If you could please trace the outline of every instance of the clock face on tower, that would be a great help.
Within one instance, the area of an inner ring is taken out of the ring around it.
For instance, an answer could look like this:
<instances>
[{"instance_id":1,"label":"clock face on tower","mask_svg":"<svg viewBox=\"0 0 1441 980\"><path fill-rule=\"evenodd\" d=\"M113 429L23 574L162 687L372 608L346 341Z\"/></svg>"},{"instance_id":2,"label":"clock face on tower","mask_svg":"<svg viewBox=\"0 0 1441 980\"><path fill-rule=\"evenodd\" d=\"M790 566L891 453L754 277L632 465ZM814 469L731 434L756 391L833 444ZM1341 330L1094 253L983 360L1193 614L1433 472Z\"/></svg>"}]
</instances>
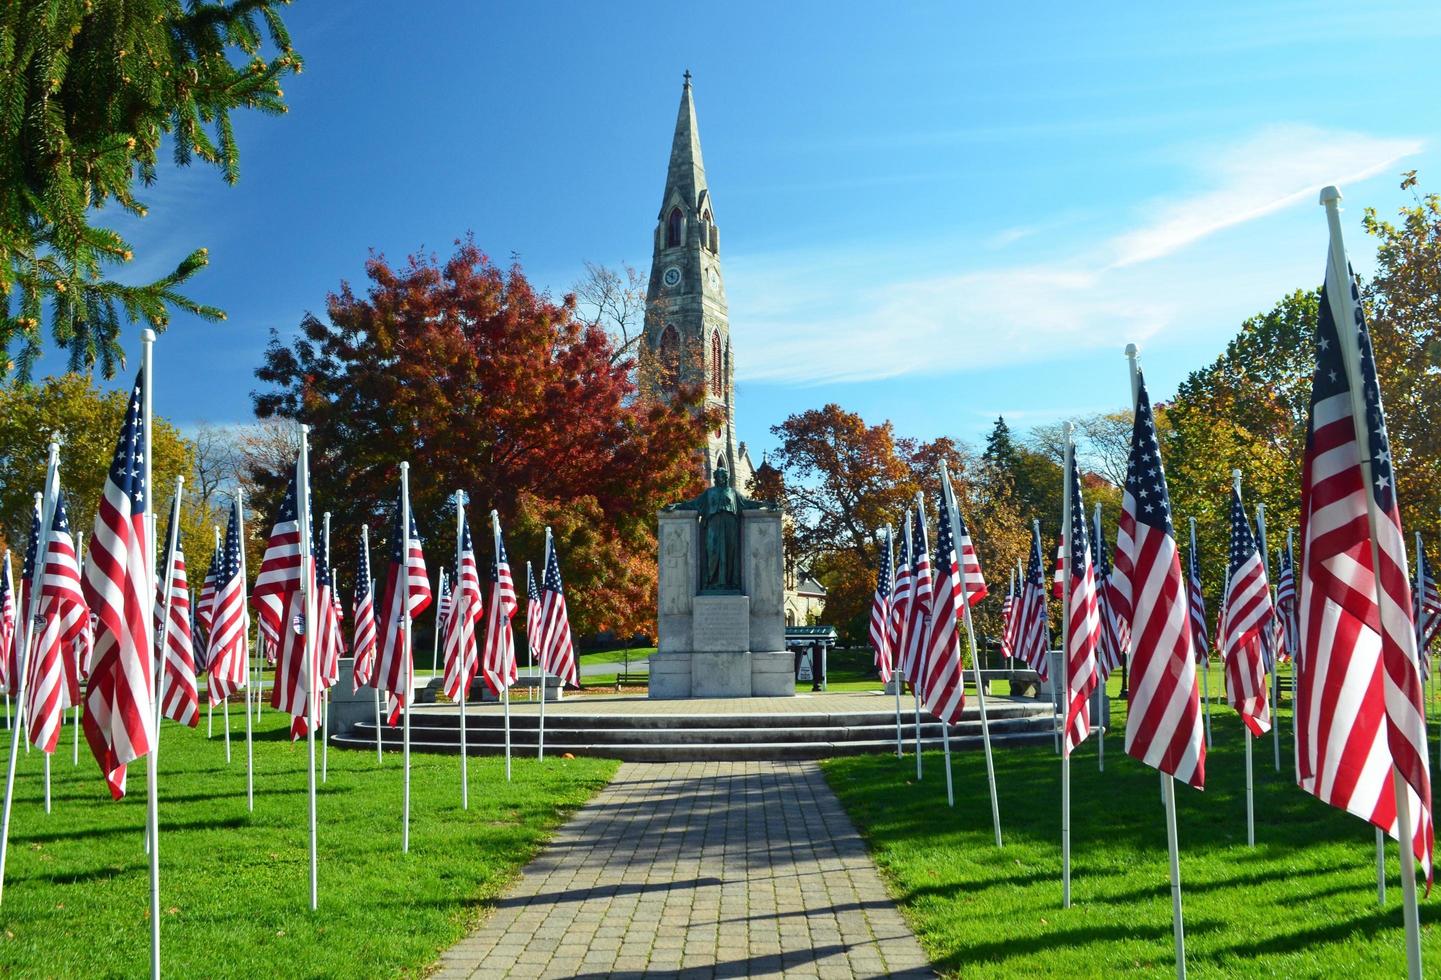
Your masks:
<instances>
[{"instance_id":1,"label":"clock face on tower","mask_svg":"<svg viewBox=\"0 0 1441 980\"><path fill-rule=\"evenodd\" d=\"M681 270L676 266L670 266L663 272L663 280L666 286L671 287L675 287L680 283L681 277Z\"/></svg>"},{"instance_id":2,"label":"clock face on tower","mask_svg":"<svg viewBox=\"0 0 1441 980\"><path fill-rule=\"evenodd\" d=\"M709 270L708 277L709 285L713 288L717 288L719 284L719 277L714 267Z\"/></svg>"}]
</instances>

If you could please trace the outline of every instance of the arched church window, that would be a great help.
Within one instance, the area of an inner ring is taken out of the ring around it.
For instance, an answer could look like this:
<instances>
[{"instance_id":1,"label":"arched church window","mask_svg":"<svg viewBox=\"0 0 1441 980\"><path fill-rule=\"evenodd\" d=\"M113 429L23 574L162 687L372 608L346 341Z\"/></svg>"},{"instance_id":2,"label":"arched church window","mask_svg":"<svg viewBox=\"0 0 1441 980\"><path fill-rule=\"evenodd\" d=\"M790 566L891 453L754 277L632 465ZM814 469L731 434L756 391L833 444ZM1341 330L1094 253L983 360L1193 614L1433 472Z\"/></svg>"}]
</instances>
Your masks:
<instances>
[{"instance_id":1,"label":"arched church window","mask_svg":"<svg viewBox=\"0 0 1441 980\"><path fill-rule=\"evenodd\" d=\"M702 220L707 223L711 223L713 221L711 213L708 207L704 212L702 216Z\"/></svg>"},{"instance_id":2,"label":"arched church window","mask_svg":"<svg viewBox=\"0 0 1441 980\"><path fill-rule=\"evenodd\" d=\"M666 241L666 247L676 247L681 245L682 213L679 207L674 207L667 220Z\"/></svg>"},{"instance_id":3,"label":"arched church window","mask_svg":"<svg viewBox=\"0 0 1441 980\"><path fill-rule=\"evenodd\" d=\"M663 330L660 337L658 354L662 373L662 383L668 386L674 385L679 367L679 338L678 333L674 325L667 324Z\"/></svg>"},{"instance_id":4,"label":"arched church window","mask_svg":"<svg viewBox=\"0 0 1441 980\"><path fill-rule=\"evenodd\" d=\"M711 378L711 393L718 398L723 397L724 393L723 365L720 339L718 331L713 331L712 339L711 363L712 367Z\"/></svg>"}]
</instances>

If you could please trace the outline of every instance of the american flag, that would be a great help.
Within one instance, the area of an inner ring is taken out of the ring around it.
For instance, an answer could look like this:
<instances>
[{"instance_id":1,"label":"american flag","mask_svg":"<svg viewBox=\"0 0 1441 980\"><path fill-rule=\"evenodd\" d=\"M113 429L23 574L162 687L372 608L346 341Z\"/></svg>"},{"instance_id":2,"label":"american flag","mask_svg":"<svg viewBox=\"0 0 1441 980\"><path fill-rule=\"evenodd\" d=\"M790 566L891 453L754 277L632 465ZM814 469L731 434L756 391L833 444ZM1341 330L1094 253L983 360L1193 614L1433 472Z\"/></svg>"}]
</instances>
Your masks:
<instances>
[{"instance_id":1,"label":"american flag","mask_svg":"<svg viewBox=\"0 0 1441 980\"><path fill-rule=\"evenodd\" d=\"M488 687L498 696L518 679L512 620L518 609L513 580L497 516L492 512L494 552L489 574L490 592L489 607L491 615L487 618L482 657L482 674Z\"/></svg>"},{"instance_id":2,"label":"american flag","mask_svg":"<svg viewBox=\"0 0 1441 980\"><path fill-rule=\"evenodd\" d=\"M451 578L443 568L440 573L440 595L437 607L437 614L436 627L443 635L451 613L453 602Z\"/></svg>"},{"instance_id":3,"label":"american flag","mask_svg":"<svg viewBox=\"0 0 1441 980\"><path fill-rule=\"evenodd\" d=\"M1228 577L1222 609L1219 644L1226 666L1228 701L1238 712L1254 736L1268 732L1271 724L1262 647L1262 632L1269 630L1274 613L1264 563L1251 530L1238 487L1233 487L1230 510L1231 534Z\"/></svg>"},{"instance_id":4,"label":"american flag","mask_svg":"<svg viewBox=\"0 0 1441 980\"><path fill-rule=\"evenodd\" d=\"M929 632L921 686L922 701L933 714L947 723L956 724L960 719L965 704L962 656L958 627L963 615L963 575L950 518L950 508L943 503L940 509L934 562L935 576L928 627Z\"/></svg>"},{"instance_id":5,"label":"american flag","mask_svg":"<svg viewBox=\"0 0 1441 980\"><path fill-rule=\"evenodd\" d=\"M21 564L20 591L16 593L15 602L19 608L5 656L6 666L7 690L18 695L23 680L20 668L22 660L28 664L28 654L22 658L22 648L25 643L24 619L28 614L26 599L33 586L33 582L41 519L38 497L31 514L31 522L26 549Z\"/></svg>"},{"instance_id":6,"label":"american flag","mask_svg":"<svg viewBox=\"0 0 1441 980\"><path fill-rule=\"evenodd\" d=\"M910 556L911 516L908 510L903 520L895 573L895 583L891 598L891 611L888 638L892 659L892 671L901 670L906 638L906 633L912 589L912 570Z\"/></svg>"},{"instance_id":7,"label":"american flag","mask_svg":"<svg viewBox=\"0 0 1441 980\"><path fill-rule=\"evenodd\" d=\"M1114 575L1116 605L1130 623L1132 644L1125 751L1136 759L1197 788L1203 788L1206 752L1195 659L1192 650L1193 637L1166 481L1144 378L1138 374L1136 411L1124 488Z\"/></svg>"},{"instance_id":8,"label":"american flag","mask_svg":"<svg viewBox=\"0 0 1441 980\"><path fill-rule=\"evenodd\" d=\"M1289 538L1280 556L1280 568L1275 599L1278 620L1280 625L1281 654L1283 661L1293 661L1299 648L1299 624L1293 555Z\"/></svg>"},{"instance_id":9,"label":"american flag","mask_svg":"<svg viewBox=\"0 0 1441 980\"><path fill-rule=\"evenodd\" d=\"M877 573L877 582L872 601L869 628L869 634L874 653L874 663L883 683L889 683L892 675L892 652L890 644L891 595L895 584L891 563L892 542L891 531L887 528Z\"/></svg>"},{"instance_id":10,"label":"american flag","mask_svg":"<svg viewBox=\"0 0 1441 980\"><path fill-rule=\"evenodd\" d=\"M1417 625L1418 647L1423 678L1429 674L1430 648L1441 624L1441 595L1418 535L1416 555L1420 588L1413 598L1413 611Z\"/></svg>"},{"instance_id":11,"label":"american flag","mask_svg":"<svg viewBox=\"0 0 1441 980\"><path fill-rule=\"evenodd\" d=\"M391 551L379 621L379 649L375 678L379 689L389 695L389 723L393 726L399 722L401 709L408 705L413 685L413 657L410 632L407 628L407 616L412 619L430 606L432 597L422 546L413 512L407 515L403 513L402 500L397 498L396 521L391 533Z\"/></svg>"},{"instance_id":12,"label":"american flag","mask_svg":"<svg viewBox=\"0 0 1441 980\"><path fill-rule=\"evenodd\" d=\"M563 586L555 546L548 532L547 537L546 560L541 586L542 592L542 605L541 642L539 657L542 674L553 674L569 685L578 687L578 672Z\"/></svg>"},{"instance_id":13,"label":"american flag","mask_svg":"<svg viewBox=\"0 0 1441 980\"><path fill-rule=\"evenodd\" d=\"M192 638L190 600L182 542L176 529L174 548L170 557L170 602L168 626L164 629L165 637L160 692L162 716L190 727L197 725L199 715L196 670ZM169 518L172 524L176 521L179 503L178 496ZM172 537L168 526L165 539L168 543Z\"/></svg>"},{"instance_id":14,"label":"american flag","mask_svg":"<svg viewBox=\"0 0 1441 980\"><path fill-rule=\"evenodd\" d=\"M918 499L914 520L911 524L911 549L912 563L905 643L902 652L902 673L915 691L922 686L925 675L927 646L930 638L929 621L931 610L933 586L924 510Z\"/></svg>"},{"instance_id":15,"label":"american flag","mask_svg":"<svg viewBox=\"0 0 1441 980\"><path fill-rule=\"evenodd\" d=\"M1360 816L1395 837L1406 833L1431 885L1434 836L1427 742L1404 544L1397 508L1392 461L1371 343L1355 284L1338 237L1333 235L1316 336L1317 355L1302 483L1301 534L1304 555L1300 573L1301 651L1297 666L1296 724L1298 780L1302 788L1326 802ZM1399 829L1392 767L1407 792L1411 826Z\"/></svg>"},{"instance_id":16,"label":"american flag","mask_svg":"<svg viewBox=\"0 0 1441 980\"><path fill-rule=\"evenodd\" d=\"M218 571L223 561L220 531L218 525L215 529L215 542L209 567L202 581L201 591L196 608L196 618L204 633L208 637L212 630L214 610L213 605Z\"/></svg>"},{"instance_id":17,"label":"american flag","mask_svg":"<svg viewBox=\"0 0 1441 980\"><path fill-rule=\"evenodd\" d=\"M336 593L333 572L330 564L328 535L323 535L314 551L316 555L317 609L319 628L316 639L317 674L321 687L328 689L339 679L339 661L345 650L340 602Z\"/></svg>"},{"instance_id":18,"label":"american flag","mask_svg":"<svg viewBox=\"0 0 1441 980\"><path fill-rule=\"evenodd\" d=\"M27 726L31 743L48 753L55 750L65 710L79 701L78 662L65 654L73 645L89 615L82 592L79 566L68 519L65 496L56 479L48 490L54 502L50 530L46 543L40 589L38 635L31 640L31 661L26 673Z\"/></svg>"},{"instance_id":19,"label":"american flag","mask_svg":"<svg viewBox=\"0 0 1441 980\"><path fill-rule=\"evenodd\" d=\"M1017 572L1014 568L1009 572L1007 594L1003 602L1001 612L1001 633L1000 644L1002 657L1015 658L1015 629L1017 605L1015 592Z\"/></svg>"},{"instance_id":20,"label":"american flag","mask_svg":"<svg viewBox=\"0 0 1441 980\"><path fill-rule=\"evenodd\" d=\"M302 587L303 580L307 591L314 589L314 561L303 570L300 514L297 488L299 459L277 512L252 594L252 599L257 607L262 633L267 634L276 656L276 669L271 694L271 706L292 715L291 738L305 736L309 722L313 682L305 676L308 668L314 674L314 665L307 665L304 634L296 629L310 630L314 625L306 622L306 604ZM308 518L309 501L305 501ZM212 685L214 663L212 658Z\"/></svg>"},{"instance_id":21,"label":"american flag","mask_svg":"<svg viewBox=\"0 0 1441 980\"><path fill-rule=\"evenodd\" d=\"M1099 682L1096 659L1101 629L1094 568L1091 556L1077 462L1072 451L1068 476L1071 496L1070 525L1064 537L1068 547L1070 607L1069 622L1065 624L1068 704L1064 733L1067 751L1073 751L1090 733L1090 699Z\"/></svg>"},{"instance_id":22,"label":"american flag","mask_svg":"<svg viewBox=\"0 0 1441 980\"><path fill-rule=\"evenodd\" d=\"M954 509L955 519L954 537L958 548L958 557L964 590L969 606L973 608L988 595L988 589L984 579L977 552L970 534L963 514L958 506Z\"/></svg>"},{"instance_id":23,"label":"american flag","mask_svg":"<svg viewBox=\"0 0 1441 980\"><path fill-rule=\"evenodd\" d=\"M1208 661L1209 657L1208 625L1198 558L1193 538L1192 545L1187 554L1187 565L1188 569L1187 590L1190 628L1193 648L1198 661Z\"/></svg>"},{"instance_id":24,"label":"american flag","mask_svg":"<svg viewBox=\"0 0 1441 980\"><path fill-rule=\"evenodd\" d=\"M1101 626L1100 640L1096 656L1096 664L1101 682L1105 681L1113 671L1121 666L1130 649L1131 639L1128 624L1120 612L1117 591L1101 525L1099 507L1094 522L1089 525L1090 546L1095 557L1095 571L1098 607Z\"/></svg>"},{"instance_id":25,"label":"american flag","mask_svg":"<svg viewBox=\"0 0 1441 980\"><path fill-rule=\"evenodd\" d=\"M1042 548L1039 527L1033 529L1033 542L1017 608L1013 655L1030 666L1042 680L1047 680L1049 669L1049 630L1046 586L1044 578Z\"/></svg>"},{"instance_id":26,"label":"american flag","mask_svg":"<svg viewBox=\"0 0 1441 980\"><path fill-rule=\"evenodd\" d=\"M361 686L371 685L377 649L377 638L368 543L368 539L363 537L354 589L354 623L353 646L354 651L353 690L358 691Z\"/></svg>"},{"instance_id":27,"label":"american flag","mask_svg":"<svg viewBox=\"0 0 1441 980\"><path fill-rule=\"evenodd\" d=\"M10 663L16 623L16 609L11 554L7 548L4 557L4 565L0 572L0 688L10 691Z\"/></svg>"},{"instance_id":28,"label":"american flag","mask_svg":"<svg viewBox=\"0 0 1441 980\"><path fill-rule=\"evenodd\" d=\"M142 372L137 378L104 487L93 529L83 583L84 601L98 617L92 670L87 682L83 722L86 739L116 800L125 794L126 764L150 752L154 742L152 613L154 564L146 527L146 507L149 488L144 485L143 460L150 450L144 439L143 397L147 380Z\"/></svg>"},{"instance_id":29,"label":"american flag","mask_svg":"<svg viewBox=\"0 0 1441 980\"><path fill-rule=\"evenodd\" d=\"M539 648L541 631L541 595L539 587L534 577L531 563L527 560L526 565L527 593L527 601L525 625L528 650L533 665Z\"/></svg>"},{"instance_id":30,"label":"american flag","mask_svg":"<svg viewBox=\"0 0 1441 980\"><path fill-rule=\"evenodd\" d=\"M212 627L208 645L208 703L213 706L221 704L247 684L249 665L249 614L246 602L246 583L243 576L238 506L232 505L222 547L213 568L215 591L212 601Z\"/></svg>"},{"instance_id":31,"label":"american flag","mask_svg":"<svg viewBox=\"0 0 1441 980\"><path fill-rule=\"evenodd\" d=\"M453 700L460 700L463 691L467 697L479 666L477 628L483 616L483 601L472 537L467 518L462 515L460 524L459 559L456 591L452 610L444 617L445 625L444 643L445 655L444 692Z\"/></svg>"},{"instance_id":32,"label":"american flag","mask_svg":"<svg viewBox=\"0 0 1441 980\"><path fill-rule=\"evenodd\" d=\"M205 638L198 623L196 598L193 590L191 590L189 601L191 614L190 621L194 659L197 678L207 670L208 664L206 657Z\"/></svg>"}]
</instances>

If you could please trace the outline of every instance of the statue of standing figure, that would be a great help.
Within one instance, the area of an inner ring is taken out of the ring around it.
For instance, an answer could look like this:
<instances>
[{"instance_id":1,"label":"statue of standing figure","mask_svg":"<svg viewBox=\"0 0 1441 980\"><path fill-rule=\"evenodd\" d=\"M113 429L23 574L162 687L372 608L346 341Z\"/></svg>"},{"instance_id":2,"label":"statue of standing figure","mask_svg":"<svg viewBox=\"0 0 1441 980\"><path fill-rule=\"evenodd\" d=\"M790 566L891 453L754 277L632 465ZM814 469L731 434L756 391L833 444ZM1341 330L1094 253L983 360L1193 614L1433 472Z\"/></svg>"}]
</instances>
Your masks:
<instances>
[{"instance_id":1,"label":"statue of standing figure","mask_svg":"<svg viewBox=\"0 0 1441 980\"><path fill-rule=\"evenodd\" d=\"M729 471L721 464L714 472L714 484L694 499L666 506L665 511L696 511L702 523L701 581L699 595L741 594L740 555L740 513L742 509L753 508L775 511L779 509L777 503L752 500L745 497L729 486Z\"/></svg>"}]
</instances>

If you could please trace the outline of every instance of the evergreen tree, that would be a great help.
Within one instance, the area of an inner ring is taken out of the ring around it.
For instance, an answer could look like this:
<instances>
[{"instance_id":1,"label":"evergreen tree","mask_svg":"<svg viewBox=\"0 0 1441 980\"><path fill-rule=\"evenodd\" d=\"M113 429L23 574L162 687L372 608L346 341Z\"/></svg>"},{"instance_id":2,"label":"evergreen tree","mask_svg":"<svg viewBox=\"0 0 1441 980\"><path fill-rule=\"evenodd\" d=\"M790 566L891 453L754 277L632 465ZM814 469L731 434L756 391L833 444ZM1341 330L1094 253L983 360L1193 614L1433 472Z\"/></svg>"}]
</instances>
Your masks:
<instances>
[{"instance_id":1,"label":"evergreen tree","mask_svg":"<svg viewBox=\"0 0 1441 980\"><path fill-rule=\"evenodd\" d=\"M132 247L115 231L91 223L92 213L110 202L139 217L147 210L135 196L136 184L153 184L162 140L169 137L174 163L184 166L197 157L218 167L227 183L238 179L238 153L230 112L248 107L276 115L285 111L279 78L302 67L277 10L284 0L10 0L0 8L0 212L0 374L28 378L43 345L42 320L48 310L52 339L68 352L71 370L100 369L109 378L123 360L120 319L164 329L174 308L211 320L223 319L222 311L187 298L179 288L207 263L205 248L194 249L171 273L149 284L127 285L110 278L106 269L132 260ZM20 346L13 365L8 354L17 338ZM261 55L268 42L274 56Z\"/></svg>"},{"instance_id":2,"label":"evergreen tree","mask_svg":"<svg viewBox=\"0 0 1441 980\"><path fill-rule=\"evenodd\" d=\"M987 438L986 447L983 453L983 459L993 466L1003 469L1009 469L1015 461L1015 450L1009 427L1003 416L999 416L994 424L992 432Z\"/></svg>"}]
</instances>

